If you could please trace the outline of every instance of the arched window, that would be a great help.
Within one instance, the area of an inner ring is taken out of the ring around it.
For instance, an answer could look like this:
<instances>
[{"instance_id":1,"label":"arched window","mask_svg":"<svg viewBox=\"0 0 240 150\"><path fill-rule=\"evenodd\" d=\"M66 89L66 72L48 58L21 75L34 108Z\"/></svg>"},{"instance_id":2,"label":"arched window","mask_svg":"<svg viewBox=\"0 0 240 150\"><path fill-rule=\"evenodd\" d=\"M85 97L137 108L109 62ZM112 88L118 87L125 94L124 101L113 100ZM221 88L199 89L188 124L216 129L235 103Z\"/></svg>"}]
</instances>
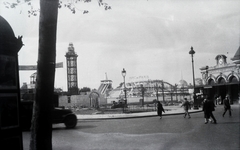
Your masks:
<instances>
[{"instance_id":1,"label":"arched window","mask_svg":"<svg viewBox=\"0 0 240 150\"><path fill-rule=\"evenodd\" d=\"M208 85L214 85L214 81L215 80L212 79L208 80Z\"/></svg>"},{"instance_id":2,"label":"arched window","mask_svg":"<svg viewBox=\"0 0 240 150\"><path fill-rule=\"evenodd\" d=\"M238 83L238 81L236 77L234 76L232 76L229 81L232 83Z\"/></svg>"},{"instance_id":3,"label":"arched window","mask_svg":"<svg viewBox=\"0 0 240 150\"><path fill-rule=\"evenodd\" d=\"M225 84L226 83L225 79L221 77L220 79L219 77L218 84Z\"/></svg>"}]
</instances>

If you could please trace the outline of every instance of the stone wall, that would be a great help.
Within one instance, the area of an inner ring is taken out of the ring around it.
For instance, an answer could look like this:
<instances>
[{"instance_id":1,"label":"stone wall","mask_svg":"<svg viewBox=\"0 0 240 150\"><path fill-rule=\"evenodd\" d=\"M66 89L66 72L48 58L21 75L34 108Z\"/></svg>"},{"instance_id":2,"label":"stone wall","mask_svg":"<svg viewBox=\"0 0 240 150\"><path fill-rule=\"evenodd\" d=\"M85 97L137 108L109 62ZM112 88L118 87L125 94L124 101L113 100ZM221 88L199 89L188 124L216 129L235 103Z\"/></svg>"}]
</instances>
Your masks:
<instances>
[{"instance_id":1,"label":"stone wall","mask_svg":"<svg viewBox=\"0 0 240 150\"><path fill-rule=\"evenodd\" d=\"M81 107L93 107L95 102L94 98L90 103L89 93L86 95L81 95L63 96L59 96L59 106L70 107L74 106ZM100 95L99 100L100 100L99 105L100 106L108 104L112 104L114 102L112 101L118 102L118 99L114 98L107 98L107 99L102 95ZM128 99L128 103L133 103L140 102L141 97L129 97ZM146 102L153 102L154 99L158 99L155 97L145 97L144 100ZM171 100L169 96L166 96L165 99L166 102L171 102ZM183 98L182 96L178 96L178 100L183 100ZM160 95L159 99L161 102L163 98ZM186 96L184 96L190 100L190 95ZM176 98L174 95L173 98L174 102L176 99Z\"/></svg>"},{"instance_id":2,"label":"stone wall","mask_svg":"<svg viewBox=\"0 0 240 150\"><path fill-rule=\"evenodd\" d=\"M89 94L85 95L78 95L64 96L66 95L62 96L59 96L59 106L62 107L60 106L69 107L73 106L82 107L80 106L85 107L91 107L90 104L91 106L90 97L89 99ZM99 103L100 107L102 105L108 104L107 103L106 97L105 99L103 95L100 95L99 99ZM93 98L92 103L95 103L95 101Z\"/></svg>"},{"instance_id":3,"label":"stone wall","mask_svg":"<svg viewBox=\"0 0 240 150\"><path fill-rule=\"evenodd\" d=\"M191 99L191 95L181 96L183 95L178 95L176 100L176 96L171 97L174 99L172 100L174 101L178 100L179 101L183 101L183 100L185 97L190 101L194 99ZM140 102L140 99L142 99L142 97L128 97L127 99L127 103L133 103ZM154 99L157 99L157 97L144 97L144 101L147 102L153 102ZM113 102L113 101L117 102L120 100L116 98L107 98L107 102L108 104L112 104ZM165 101L167 102L171 102L171 98L170 96L165 96ZM161 96L158 97L159 101L163 101L163 97Z\"/></svg>"}]
</instances>

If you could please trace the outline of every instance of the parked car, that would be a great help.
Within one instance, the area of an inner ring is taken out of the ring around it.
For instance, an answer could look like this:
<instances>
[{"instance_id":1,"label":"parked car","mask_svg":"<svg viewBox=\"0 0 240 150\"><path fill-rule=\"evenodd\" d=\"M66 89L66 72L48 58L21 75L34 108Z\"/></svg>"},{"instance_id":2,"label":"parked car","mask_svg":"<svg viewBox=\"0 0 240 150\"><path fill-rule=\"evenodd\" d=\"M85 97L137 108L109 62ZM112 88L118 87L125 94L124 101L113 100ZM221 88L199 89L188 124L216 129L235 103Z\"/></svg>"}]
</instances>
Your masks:
<instances>
[{"instance_id":1,"label":"parked car","mask_svg":"<svg viewBox=\"0 0 240 150\"><path fill-rule=\"evenodd\" d=\"M114 102L111 107L111 109L120 108L126 107L124 102Z\"/></svg>"},{"instance_id":2,"label":"parked car","mask_svg":"<svg viewBox=\"0 0 240 150\"><path fill-rule=\"evenodd\" d=\"M55 107L53 110L52 115L52 122L53 124L64 123L67 129L68 128L74 128L77 124L77 117L71 110L62 108ZM33 101L21 101L20 107L21 121L21 128L24 130L29 130L31 126L31 122L33 109Z\"/></svg>"}]
</instances>

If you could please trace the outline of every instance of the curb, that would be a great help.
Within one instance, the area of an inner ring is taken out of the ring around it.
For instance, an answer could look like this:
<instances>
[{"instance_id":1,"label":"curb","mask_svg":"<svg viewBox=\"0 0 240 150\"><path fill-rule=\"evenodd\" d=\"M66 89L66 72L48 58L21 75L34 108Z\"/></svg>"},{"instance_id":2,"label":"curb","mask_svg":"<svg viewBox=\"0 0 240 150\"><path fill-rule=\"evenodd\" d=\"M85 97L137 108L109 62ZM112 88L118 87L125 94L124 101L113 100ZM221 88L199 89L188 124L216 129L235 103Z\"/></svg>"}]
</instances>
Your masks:
<instances>
[{"instance_id":1,"label":"curb","mask_svg":"<svg viewBox=\"0 0 240 150\"><path fill-rule=\"evenodd\" d=\"M126 114L130 116L115 116L111 117L107 116L102 118L100 117L96 117L97 115L93 115L96 116L92 118L81 118L81 115L77 115L78 120L103 120L118 119L125 119L140 118L152 117L156 117L158 116L157 114L153 115L154 114L149 115L145 114L147 115L141 115L137 116ZM174 113L164 114L161 116L166 116L179 115L183 115L184 113L185 112L181 112L179 113ZM198 113L203 111L202 110L199 110L195 111L189 112L190 114L194 113ZM132 113L135 114L137 113Z\"/></svg>"}]
</instances>

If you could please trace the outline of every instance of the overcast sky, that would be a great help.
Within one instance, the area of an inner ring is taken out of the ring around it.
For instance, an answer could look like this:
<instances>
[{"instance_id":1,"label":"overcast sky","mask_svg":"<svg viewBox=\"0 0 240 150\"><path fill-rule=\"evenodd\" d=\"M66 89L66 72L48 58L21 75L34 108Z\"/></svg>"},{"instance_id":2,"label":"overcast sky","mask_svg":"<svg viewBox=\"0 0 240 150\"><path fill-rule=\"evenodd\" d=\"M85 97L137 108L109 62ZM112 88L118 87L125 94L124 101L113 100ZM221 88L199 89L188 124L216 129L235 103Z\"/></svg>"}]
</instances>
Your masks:
<instances>
[{"instance_id":1,"label":"overcast sky","mask_svg":"<svg viewBox=\"0 0 240 150\"><path fill-rule=\"evenodd\" d=\"M192 83L192 75L191 56L188 54L192 45L196 53L194 57L195 77L200 79L201 75L199 68L207 65L212 66L216 65L215 57L219 54L223 54L227 56L227 62L230 63L240 44L240 0L215 0L211 1L205 0L105 0L113 9L105 11L103 7L98 6L97 0L92 0L93 2L85 4L81 3L76 5L77 10L75 15L65 8L59 9L57 39L57 62L63 62L65 67L56 69L56 75L55 86L67 90L67 77L65 52L67 52L69 43L72 42L78 55L78 84L79 88L85 87L98 88L101 80L105 79L105 73L107 73L108 79L112 80L115 89L123 79L121 72L124 67L127 72L126 81L131 81L130 77L147 76L152 80L157 79L163 80L172 84L178 83L182 79L186 80L188 83ZM1 0L0 14L9 22L13 29L16 37L22 34L24 45L19 53L19 65L35 65L37 61L38 45L38 27L39 15L35 17L28 17L26 5L21 5L16 9L4 9L3 0ZM30 83L30 75L35 71L20 71L20 86L24 82ZM89 10L88 14L82 14L82 10Z\"/></svg>"}]
</instances>

